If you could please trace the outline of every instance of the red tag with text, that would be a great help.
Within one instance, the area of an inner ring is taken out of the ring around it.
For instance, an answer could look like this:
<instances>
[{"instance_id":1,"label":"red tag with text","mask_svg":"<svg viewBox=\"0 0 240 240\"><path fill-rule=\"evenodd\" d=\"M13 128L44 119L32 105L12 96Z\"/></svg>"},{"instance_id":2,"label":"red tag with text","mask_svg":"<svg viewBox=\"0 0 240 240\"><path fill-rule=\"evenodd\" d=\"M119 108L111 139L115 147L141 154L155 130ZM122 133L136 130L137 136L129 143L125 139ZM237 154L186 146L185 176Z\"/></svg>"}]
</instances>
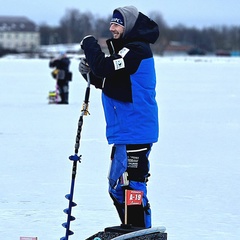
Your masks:
<instances>
[{"instance_id":1,"label":"red tag with text","mask_svg":"<svg viewBox=\"0 0 240 240\"><path fill-rule=\"evenodd\" d=\"M130 206L133 205L141 205L142 203L143 191L133 190L127 190L125 191L126 197L126 205Z\"/></svg>"}]
</instances>

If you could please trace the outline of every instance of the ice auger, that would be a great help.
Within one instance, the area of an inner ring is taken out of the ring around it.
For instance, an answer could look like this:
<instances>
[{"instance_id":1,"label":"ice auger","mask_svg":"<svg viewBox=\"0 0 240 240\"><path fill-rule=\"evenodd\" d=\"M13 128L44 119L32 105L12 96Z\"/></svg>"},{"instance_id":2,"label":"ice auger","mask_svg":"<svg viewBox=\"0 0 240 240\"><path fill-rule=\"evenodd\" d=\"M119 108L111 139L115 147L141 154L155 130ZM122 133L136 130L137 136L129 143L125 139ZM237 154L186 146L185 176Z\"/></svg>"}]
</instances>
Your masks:
<instances>
[{"instance_id":1,"label":"ice auger","mask_svg":"<svg viewBox=\"0 0 240 240\"><path fill-rule=\"evenodd\" d=\"M67 208L62 211L68 215L67 217L67 221L62 224L63 227L66 228L66 235L59 240L68 240L69 236L74 234L74 232L70 230L70 223L75 220L75 217L71 215L72 209L72 207L74 207L77 205L73 200L74 189L76 173L77 171L77 162L81 162L81 155L78 155L78 150L79 152L81 134L83 122L83 116L85 115L89 115L88 108L89 99L90 93L90 79L89 74L87 74L87 78L88 82L85 94L85 97L80 117L78 122L78 126L76 138L75 147L75 154L70 156L69 160L73 161L72 172L72 177L71 181L70 194L65 195L65 198L69 200L69 204Z\"/></svg>"}]
</instances>

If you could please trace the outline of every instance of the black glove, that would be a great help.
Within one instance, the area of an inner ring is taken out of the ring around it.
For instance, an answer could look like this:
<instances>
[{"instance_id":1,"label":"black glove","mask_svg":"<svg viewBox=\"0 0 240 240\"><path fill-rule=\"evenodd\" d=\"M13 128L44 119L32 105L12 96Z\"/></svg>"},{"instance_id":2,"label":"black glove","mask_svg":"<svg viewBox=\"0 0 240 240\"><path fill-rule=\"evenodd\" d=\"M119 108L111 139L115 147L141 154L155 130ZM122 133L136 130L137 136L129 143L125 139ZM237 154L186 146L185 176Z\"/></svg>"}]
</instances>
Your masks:
<instances>
[{"instance_id":1,"label":"black glove","mask_svg":"<svg viewBox=\"0 0 240 240\"><path fill-rule=\"evenodd\" d=\"M85 39L93 37L94 38L92 35L88 35L84 37L80 43L80 46L83 51L84 49L83 44L84 40L87 40Z\"/></svg>"},{"instance_id":2,"label":"black glove","mask_svg":"<svg viewBox=\"0 0 240 240\"><path fill-rule=\"evenodd\" d=\"M91 71L91 70L86 60L86 58L80 58L79 69L79 71L82 75L87 74Z\"/></svg>"}]
</instances>

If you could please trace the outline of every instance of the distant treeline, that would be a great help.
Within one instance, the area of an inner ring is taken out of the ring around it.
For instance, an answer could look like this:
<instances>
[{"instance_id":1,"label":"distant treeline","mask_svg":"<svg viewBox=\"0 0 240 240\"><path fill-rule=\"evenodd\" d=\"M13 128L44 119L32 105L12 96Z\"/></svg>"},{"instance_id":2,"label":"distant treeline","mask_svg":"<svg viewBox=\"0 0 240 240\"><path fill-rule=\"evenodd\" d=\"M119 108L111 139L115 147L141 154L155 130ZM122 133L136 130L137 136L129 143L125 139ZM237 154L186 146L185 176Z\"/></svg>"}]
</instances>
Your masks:
<instances>
[{"instance_id":1,"label":"distant treeline","mask_svg":"<svg viewBox=\"0 0 240 240\"><path fill-rule=\"evenodd\" d=\"M230 51L240 51L240 24L237 26L214 26L201 29L195 28L189 28L180 24L170 28L159 12L153 12L148 15L159 24L160 36L156 44L152 46L154 52L159 54L163 53L164 49L173 41L194 46L196 48L201 49L207 52L215 52L219 50ZM80 42L83 37L90 34L98 38L110 38L111 36L109 29L110 15L105 18L95 16L90 12L81 12L77 9L69 9L61 19L58 27L49 26L45 24L40 25L39 28L41 39L41 45L76 43Z\"/></svg>"}]
</instances>

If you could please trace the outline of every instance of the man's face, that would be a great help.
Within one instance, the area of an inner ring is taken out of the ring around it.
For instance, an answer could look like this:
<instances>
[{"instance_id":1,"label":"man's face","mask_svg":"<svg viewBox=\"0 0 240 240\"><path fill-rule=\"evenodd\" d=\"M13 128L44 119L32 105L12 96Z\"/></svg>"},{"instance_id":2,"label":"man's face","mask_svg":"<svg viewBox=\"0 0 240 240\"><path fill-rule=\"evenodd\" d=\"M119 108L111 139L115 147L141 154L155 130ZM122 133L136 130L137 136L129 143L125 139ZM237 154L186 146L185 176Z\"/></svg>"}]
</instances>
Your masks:
<instances>
[{"instance_id":1,"label":"man's face","mask_svg":"<svg viewBox=\"0 0 240 240\"><path fill-rule=\"evenodd\" d=\"M113 23L110 25L109 31L110 30L113 35L114 40L115 39L118 39L123 35L124 27L121 26L117 24Z\"/></svg>"}]
</instances>

